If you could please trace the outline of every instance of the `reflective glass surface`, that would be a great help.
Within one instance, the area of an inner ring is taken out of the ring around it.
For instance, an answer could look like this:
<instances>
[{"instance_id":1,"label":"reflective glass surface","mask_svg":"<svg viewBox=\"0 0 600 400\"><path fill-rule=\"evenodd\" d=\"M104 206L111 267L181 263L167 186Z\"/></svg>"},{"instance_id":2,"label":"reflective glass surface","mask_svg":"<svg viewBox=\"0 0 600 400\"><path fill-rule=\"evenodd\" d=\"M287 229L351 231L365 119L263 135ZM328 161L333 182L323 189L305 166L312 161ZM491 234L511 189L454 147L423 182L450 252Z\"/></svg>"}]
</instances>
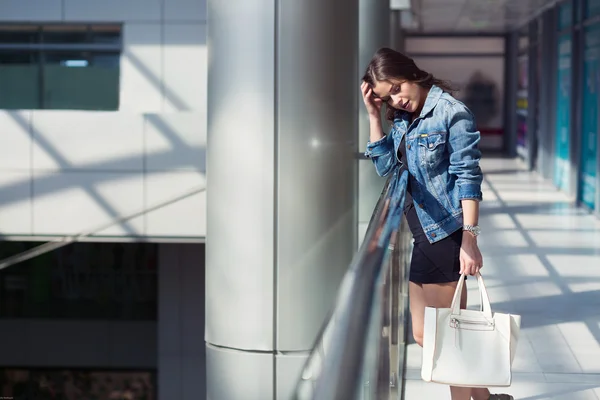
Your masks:
<instances>
[{"instance_id":1,"label":"reflective glass surface","mask_svg":"<svg viewBox=\"0 0 600 400\"><path fill-rule=\"evenodd\" d=\"M373 214L363 242L347 272L340 287L336 304L303 370L295 395L296 400L346 399L351 400L402 399L402 381L404 372L406 339L406 325L408 314L408 271L412 242L412 237L403 216L403 211L407 174L398 170L388 181Z\"/></svg>"},{"instance_id":2,"label":"reflective glass surface","mask_svg":"<svg viewBox=\"0 0 600 400\"><path fill-rule=\"evenodd\" d=\"M117 25L84 25L56 24L39 26L10 24L0 26L0 109L65 109L114 111L119 109L121 27Z\"/></svg>"},{"instance_id":3,"label":"reflective glass surface","mask_svg":"<svg viewBox=\"0 0 600 400\"><path fill-rule=\"evenodd\" d=\"M155 244L137 243L76 243L36 257L0 271L0 318L41 318L135 320L157 320L157 248ZM0 242L0 257L5 258L41 244L33 242Z\"/></svg>"}]
</instances>

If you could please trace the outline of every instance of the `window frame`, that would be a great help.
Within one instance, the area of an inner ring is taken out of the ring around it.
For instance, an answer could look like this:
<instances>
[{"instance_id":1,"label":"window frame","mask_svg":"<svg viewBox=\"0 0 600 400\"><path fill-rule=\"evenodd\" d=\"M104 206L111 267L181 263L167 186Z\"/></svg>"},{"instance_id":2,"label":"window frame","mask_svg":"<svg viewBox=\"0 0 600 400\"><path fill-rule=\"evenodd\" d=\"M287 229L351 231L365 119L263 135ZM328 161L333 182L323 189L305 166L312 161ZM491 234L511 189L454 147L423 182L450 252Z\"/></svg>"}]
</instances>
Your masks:
<instances>
[{"instance_id":1,"label":"window frame","mask_svg":"<svg viewBox=\"0 0 600 400\"><path fill-rule=\"evenodd\" d=\"M34 23L13 21L0 23L0 31L13 32L17 32L17 27L31 27L33 32L37 33L36 42L32 43L4 42L0 42L0 54L6 52L14 52L35 53L38 60L30 65L36 65L38 69L38 77L37 84L40 90L39 103L36 107L30 109L43 110L54 110L58 108L47 108L46 100L42 94L45 86L43 69L47 64L46 57L47 53L74 52L115 54L120 57L123 52L123 23L119 22L38 22ZM49 43L44 41L44 34L48 32L48 28L59 28L66 27L65 32L68 32L68 27L84 27L85 36L90 42L74 43ZM114 43L92 43L94 33L101 30L104 27L114 27L116 32L118 32L118 40ZM118 111L120 101L117 101L117 109L106 109L101 111ZM11 30L11 26L16 28Z\"/></svg>"}]
</instances>

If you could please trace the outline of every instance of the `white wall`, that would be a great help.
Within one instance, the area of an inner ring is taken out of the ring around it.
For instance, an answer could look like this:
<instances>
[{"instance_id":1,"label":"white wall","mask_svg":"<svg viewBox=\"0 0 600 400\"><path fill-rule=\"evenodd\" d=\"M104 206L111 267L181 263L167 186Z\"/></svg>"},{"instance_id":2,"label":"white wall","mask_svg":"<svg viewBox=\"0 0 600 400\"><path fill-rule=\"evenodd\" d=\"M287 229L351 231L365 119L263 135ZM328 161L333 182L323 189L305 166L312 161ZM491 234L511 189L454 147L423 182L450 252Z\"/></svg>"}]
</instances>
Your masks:
<instances>
[{"instance_id":1,"label":"white wall","mask_svg":"<svg viewBox=\"0 0 600 400\"><path fill-rule=\"evenodd\" d=\"M122 22L124 47L121 59L120 110L116 112L57 111L47 110L0 111L0 235L11 237L76 234L104 225L121 216L139 212L158 203L169 201L205 184L206 124L206 0L5 0L0 3L0 21L79 22ZM202 239L205 235L205 193L201 193L103 230L97 235L112 237L137 237Z\"/></svg>"},{"instance_id":2,"label":"white wall","mask_svg":"<svg viewBox=\"0 0 600 400\"><path fill-rule=\"evenodd\" d=\"M463 89L475 73L480 72L485 78L495 82L498 91L499 107L495 116L484 126L480 124L479 128L483 131L480 148L498 150L502 148L503 140L501 135L494 135L488 134L484 131L503 129L504 125L503 117L504 97L504 39L500 37L447 38L437 37L432 38L424 37L409 37L406 41L406 50L408 54L418 54L413 58L420 68L433 74L438 78L449 81L460 90L456 94L457 98L462 100L464 95Z\"/></svg>"}]
</instances>

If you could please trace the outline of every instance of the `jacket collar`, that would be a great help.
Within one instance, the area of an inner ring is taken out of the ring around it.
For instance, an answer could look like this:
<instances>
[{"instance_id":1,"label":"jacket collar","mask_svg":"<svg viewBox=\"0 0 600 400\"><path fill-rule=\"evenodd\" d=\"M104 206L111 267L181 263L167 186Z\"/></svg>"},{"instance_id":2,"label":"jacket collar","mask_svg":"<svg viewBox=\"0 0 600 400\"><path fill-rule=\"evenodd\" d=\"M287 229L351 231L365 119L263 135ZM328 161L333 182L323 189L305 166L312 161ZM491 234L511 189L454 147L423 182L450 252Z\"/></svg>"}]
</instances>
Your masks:
<instances>
[{"instance_id":1,"label":"jacket collar","mask_svg":"<svg viewBox=\"0 0 600 400\"><path fill-rule=\"evenodd\" d=\"M418 118L424 118L428 113L432 111L438 103L444 91L439 87L433 84L429 91L424 105ZM402 120L406 120L408 125L410 120L410 114L404 111L399 111L395 113L394 123Z\"/></svg>"},{"instance_id":2,"label":"jacket collar","mask_svg":"<svg viewBox=\"0 0 600 400\"><path fill-rule=\"evenodd\" d=\"M430 89L428 94L424 105L419 117L423 117L433 110L438 103L444 91L439 87L434 84Z\"/></svg>"}]
</instances>

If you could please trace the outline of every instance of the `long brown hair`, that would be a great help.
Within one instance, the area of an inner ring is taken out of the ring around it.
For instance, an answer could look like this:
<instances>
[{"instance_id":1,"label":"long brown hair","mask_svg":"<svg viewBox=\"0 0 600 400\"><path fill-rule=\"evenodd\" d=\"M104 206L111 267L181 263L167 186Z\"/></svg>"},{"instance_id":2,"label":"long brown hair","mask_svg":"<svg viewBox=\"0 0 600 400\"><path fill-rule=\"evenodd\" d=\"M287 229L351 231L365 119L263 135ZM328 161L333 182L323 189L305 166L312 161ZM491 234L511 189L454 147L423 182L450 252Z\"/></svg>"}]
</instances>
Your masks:
<instances>
[{"instance_id":1,"label":"long brown hair","mask_svg":"<svg viewBox=\"0 0 600 400\"><path fill-rule=\"evenodd\" d=\"M375 54L369 63L362 80L368 83L373 89L377 81L401 81L405 80L413 82L426 89L430 89L434 84L443 90L451 93L455 91L450 83L436 78L431 74L418 68L413 59L397 51L387 48L380 48ZM394 120L397 110L391 107L386 104L386 119L390 121Z\"/></svg>"}]
</instances>

